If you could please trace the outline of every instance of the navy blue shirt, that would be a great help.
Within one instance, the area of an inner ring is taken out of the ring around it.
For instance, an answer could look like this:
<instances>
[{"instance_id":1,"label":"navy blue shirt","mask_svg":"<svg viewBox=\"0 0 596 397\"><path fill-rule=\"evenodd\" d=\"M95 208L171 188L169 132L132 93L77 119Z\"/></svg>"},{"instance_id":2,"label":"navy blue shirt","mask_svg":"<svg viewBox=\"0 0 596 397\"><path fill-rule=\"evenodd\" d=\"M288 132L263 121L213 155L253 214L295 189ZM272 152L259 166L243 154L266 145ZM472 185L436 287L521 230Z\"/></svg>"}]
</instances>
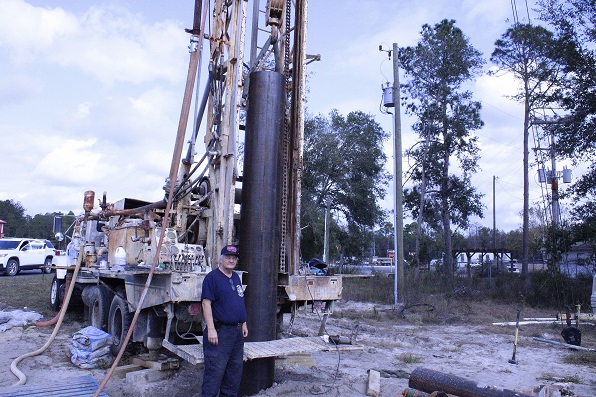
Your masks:
<instances>
[{"instance_id":1,"label":"navy blue shirt","mask_svg":"<svg viewBox=\"0 0 596 397\"><path fill-rule=\"evenodd\" d=\"M234 271L229 279L218 267L207 274L203 282L201 300L206 299L210 299L213 316L213 320L224 324L231 325L246 322L247 316L244 301L244 293L239 276Z\"/></svg>"}]
</instances>

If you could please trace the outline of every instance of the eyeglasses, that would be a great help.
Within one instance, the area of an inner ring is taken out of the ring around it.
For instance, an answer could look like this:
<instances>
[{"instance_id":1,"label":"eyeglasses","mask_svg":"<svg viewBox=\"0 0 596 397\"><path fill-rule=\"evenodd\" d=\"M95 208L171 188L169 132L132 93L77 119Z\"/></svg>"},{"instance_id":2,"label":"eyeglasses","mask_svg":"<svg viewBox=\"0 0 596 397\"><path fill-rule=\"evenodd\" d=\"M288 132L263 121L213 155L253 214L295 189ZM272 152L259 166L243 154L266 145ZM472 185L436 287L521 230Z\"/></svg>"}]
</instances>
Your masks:
<instances>
[{"instance_id":1,"label":"eyeglasses","mask_svg":"<svg viewBox=\"0 0 596 397\"><path fill-rule=\"evenodd\" d=\"M229 281L232 288L232 290L236 291L234 290L236 290L234 284L233 280L230 278Z\"/></svg>"}]
</instances>

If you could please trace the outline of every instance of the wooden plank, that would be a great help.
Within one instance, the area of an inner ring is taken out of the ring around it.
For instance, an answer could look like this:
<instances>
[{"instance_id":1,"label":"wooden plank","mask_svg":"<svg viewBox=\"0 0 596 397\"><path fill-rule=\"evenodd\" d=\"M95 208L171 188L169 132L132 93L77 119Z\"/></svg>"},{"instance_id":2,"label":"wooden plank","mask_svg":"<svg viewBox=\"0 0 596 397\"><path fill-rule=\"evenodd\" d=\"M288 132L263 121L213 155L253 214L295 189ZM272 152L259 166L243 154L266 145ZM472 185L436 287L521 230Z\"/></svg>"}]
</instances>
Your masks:
<instances>
[{"instance_id":1,"label":"wooden plank","mask_svg":"<svg viewBox=\"0 0 596 397\"><path fill-rule=\"evenodd\" d=\"M203 352L203 348L202 344L180 345L175 345L165 339L162 343L163 347L182 358L190 363L194 365L204 362Z\"/></svg>"},{"instance_id":2,"label":"wooden plank","mask_svg":"<svg viewBox=\"0 0 596 397\"><path fill-rule=\"evenodd\" d=\"M321 351L327 348L329 346L319 337L297 337L295 338L279 339L277 340L261 342L249 342L245 343L244 352L245 360L250 360L258 358L281 356L298 353L316 351Z\"/></svg>"},{"instance_id":3,"label":"wooden plank","mask_svg":"<svg viewBox=\"0 0 596 397\"><path fill-rule=\"evenodd\" d=\"M127 365L125 365L116 367L112 376L113 378L120 379L125 379L127 373L140 370L145 369L145 368L139 365L131 364Z\"/></svg>"},{"instance_id":4,"label":"wooden plank","mask_svg":"<svg viewBox=\"0 0 596 397\"><path fill-rule=\"evenodd\" d=\"M0 397L92 397L98 388L98 384L89 376L76 377L78 378L67 379L51 385L29 385L13 386L5 388L0 392ZM99 395L101 397L109 397L103 390Z\"/></svg>"},{"instance_id":5,"label":"wooden plank","mask_svg":"<svg viewBox=\"0 0 596 397\"><path fill-rule=\"evenodd\" d=\"M292 354L317 351L324 351L340 349L344 351L344 346L336 346L325 342L320 336L315 337L297 337L270 341L256 342L246 342L244 346L244 361L258 358L286 356ZM176 345L164 340L162 345L172 352L194 365L204 362L203 352L203 348L201 344L184 345ZM346 346L346 350L354 350L360 347L352 346Z\"/></svg>"},{"instance_id":6,"label":"wooden plank","mask_svg":"<svg viewBox=\"0 0 596 397\"><path fill-rule=\"evenodd\" d=\"M367 396L378 397L380 393L380 372L372 369L368 371L369 373L367 388L366 394Z\"/></svg>"}]
</instances>

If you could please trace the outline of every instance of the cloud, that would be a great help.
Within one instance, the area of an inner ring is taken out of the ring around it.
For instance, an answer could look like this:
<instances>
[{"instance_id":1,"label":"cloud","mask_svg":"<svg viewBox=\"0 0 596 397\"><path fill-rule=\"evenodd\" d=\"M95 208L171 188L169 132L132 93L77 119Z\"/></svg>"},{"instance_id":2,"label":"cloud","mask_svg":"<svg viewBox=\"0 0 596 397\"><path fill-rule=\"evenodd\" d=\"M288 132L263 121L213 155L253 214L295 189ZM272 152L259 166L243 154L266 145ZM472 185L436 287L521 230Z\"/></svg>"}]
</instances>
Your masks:
<instances>
[{"instance_id":1,"label":"cloud","mask_svg":"<svg viewBox=\"0 0 596 397\"><path fill-rule=\"evenodd\" d=\"M108 6L104 8L92 7L80 14L75 14L58 7L54 8L35 7L20 0L5 0L0 6L0 46L10 48L14 55L13 61L22 64L41 62L51 63L84 71L95 78L105 83L125 82L140 83L158 79L174 82L180 81L183 77L179 72L184 62L184 52L179 44L184 42L186 35L180 25L171 21L164 21L151 24L146 23L140 15L134 14L121 7Z\"/></svg>"},{"instance_id":2,"label":"cloud","mask_svg":"<svg viewBox=\"0 0 596 397\"><path fill-rule=\"evenodd\" d=\"M94 137L86 140L80 141L70 139L64 141L54 142L55 146L49 150L34 169L34 174L36 178L40 178L55 185L74 185L82 183L89 179L89 175L93 175L98 178L103 177L107 171L105 164L101 164L102 156L95 146L97 141Z\"/></svg>"}]
</instances>

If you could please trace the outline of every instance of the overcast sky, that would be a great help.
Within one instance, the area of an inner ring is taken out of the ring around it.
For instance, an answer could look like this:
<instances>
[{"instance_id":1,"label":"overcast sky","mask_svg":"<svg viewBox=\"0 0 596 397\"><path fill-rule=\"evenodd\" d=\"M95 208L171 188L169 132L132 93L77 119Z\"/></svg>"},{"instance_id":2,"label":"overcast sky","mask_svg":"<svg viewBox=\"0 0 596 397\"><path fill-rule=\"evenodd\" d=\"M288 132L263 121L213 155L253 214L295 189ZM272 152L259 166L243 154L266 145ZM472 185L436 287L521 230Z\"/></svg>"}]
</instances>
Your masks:
<instances>
[{"instance_id":1,"label":"overcast sky","mask_svg":"<svg viewBox=\"0 0 596 397\"><path fill-rule=\"evenodd\" d=\"M126 197L152 201L163 198L163 183L169 172L188 65L188 36L183 29L191 27L194 1L120 0L87 1L69 0L1 0L0 6L0 143L3 173L0 182L0 200L12 199L21 203L29 215L59 211L81 213L85 190L95 190L97 198L105 191L110 202ZM373 115L387 132L393 133L393 120L379 111L382 83L393 80L392 61L378 47L390 48L395 41L400 46L416 45L423 23L434 24L445 18L452 19L488 61L496 39L510 26L512 11L510 0L429 0L425 1L309 0L307 53L321 55L322 60L309 65L307 112L313 115L337 109L344 115L353 110L360 110ZM506 231L520 227L523 200L522 131L523 114L520 106L505 96L515 91L515 82L508 76L494 77L482 76L473 84L474 97L483 103L482 117L486 125L478 133L481 143L480 171L473 182L485 196L485 218L474 221L479 225L492 227L492 195L493 175L497 176L496 193L497 228ZM402 116L403 149L415 143L416 138L409 127L414 121ZM531 181L531 201L540 200L540 186ZM393 170L392 142L388 141L388 170ZM521 19L527 20L525 6L518 11ZM393 199L391 192L384 205L391 208ZM536 180L534 167L530 178ZM404 158L404 169L410 167Z\"/></svg>"}]
</instances>

